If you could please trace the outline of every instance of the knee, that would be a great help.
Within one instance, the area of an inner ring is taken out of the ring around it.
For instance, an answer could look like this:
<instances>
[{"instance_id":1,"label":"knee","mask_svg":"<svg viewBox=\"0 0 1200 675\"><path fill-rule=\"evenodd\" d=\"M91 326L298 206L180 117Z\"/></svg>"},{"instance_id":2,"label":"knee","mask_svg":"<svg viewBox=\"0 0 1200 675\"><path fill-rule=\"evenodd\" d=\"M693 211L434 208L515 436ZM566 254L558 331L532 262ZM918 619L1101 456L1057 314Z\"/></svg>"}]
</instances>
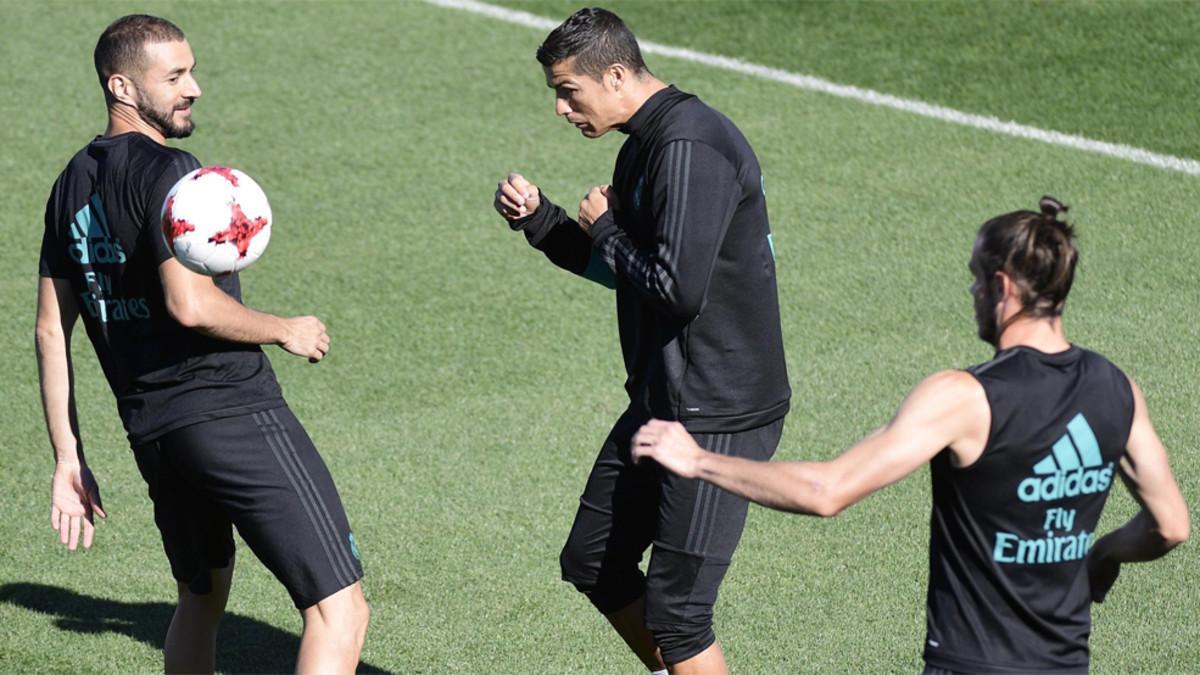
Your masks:
<instances>
[{"instance_id":1,"label":"knee","mask_svg":"<svg viewBox=\"0 0 1200 675\"><path fill-rule=\"evenodd\" d=\"M370 609L361 590L361 586L356 584L350 620L352 627L354 640L358 648L361 649L370 619Z\"/></svg>"},{"instance_id":2,"label":"knee","mask_svg":"<svg viewBox=\"0 0 1200 675\"><path fill-rule=\"evenodd\" d=\"M186 614L215 624L223 616L228 600L232 576L232 565L225 568L204 570L205 577L194 580L190 583L177 583L178 610ZM199 588L203 592L196 592L192 588Z\"/></svg>"},{"instance_id":3,"label":"knee","mask_svg":"<svg viewBox=\"0 0 1200 675\"><path fill-rule=\"evenodd\" d=\"M589 560L585 548L570 538L560 553L559 560L562 580L571 583L581 592L586 593L595 588L599 575L600 565L595 561Z\"/></svg>"},{"instance_id":4,"label":"knee","mask_svg":"<svg viewBox=\"0 0 1200 675\"><path fill-rule=\"evenodd\" d=\"M356 583L326 598L304 611L306 628L313 628L318 630L329 639L336 641L343 649L352 650L356 653L361 651L370 618L370 610L361 589L361 583Z\"/></svg>"},{"instance_id":5,"label":"knee","mask_svg":"<svg viewBox=\"0 0 1200 675\"><path fill-rule=\"evenodd\" d=\"M664 586L660 577L654 577L648 585L645 606L645 624L660 648L664 662L669 665L680 663L704 651L716 641L713 625L713 609L715 601L715 586L689 586L685 592L669 584Z\"/></svg>"},{"instance_id":6,"label":"knee","mask_svg":"<svg viewBox=\"0 0 1200 675\"><path fill-rule=\"evenodd\" d=\"M370 619L370 609L362 592L360 583L356 583L351 589L350 607L346 611L345 619L348 633L357 650L361 651Z\"/></svg>"},{"instance_id":7,"label":"knee","mask_svg":"<svg viewBox=\"0 0 1200 675\"><path fill-rule=\"evenodd\" d=\"M585 595L595 608L603 614L609 614L624 608L644 594L645 590L645 579L635 561L622 561L589 555L587 549L569 540L560 555L560 564L563 580L572 583L578 591Z\"/></svg>"},{"instance_id":8,"label":"knee","mask_svg":"<svg viewBox=\"0 0 1200 675\"><path fill-rule=\"evenodd\" d=\"M652 614L651 602L648 597L645 625L654 637L656 643L660 648L663 661L668 665L678 664L699 654L712 645L716 640L712 622L712 615L711 611L689 616L664 617Z\"/></svg>"}]
</instances>

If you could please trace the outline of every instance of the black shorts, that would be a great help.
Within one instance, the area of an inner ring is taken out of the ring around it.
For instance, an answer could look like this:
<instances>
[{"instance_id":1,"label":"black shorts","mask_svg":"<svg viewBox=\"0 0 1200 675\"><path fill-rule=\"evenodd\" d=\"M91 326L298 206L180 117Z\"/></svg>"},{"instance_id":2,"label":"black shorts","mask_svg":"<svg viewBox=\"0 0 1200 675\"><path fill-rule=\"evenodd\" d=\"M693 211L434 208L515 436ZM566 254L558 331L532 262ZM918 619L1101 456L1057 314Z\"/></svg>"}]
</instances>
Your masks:
<instances>
[{"instance_id":1,"label":"black shorts","mask_svg":"<svg viewBox=\"0 0 1200 675\"><path fill-rule=\"evenodd\" d=\"M154 441L133 448L139 469L148 486L158 528L175 578L200 595L211 591L210 569L227 567L235 552L231 526L235 527L254 553L287 589L297 608L304 609L359 580L363 574L358 551L332 478L304 429L287 406L194 424L171 432Z\"/></svg>"},{"instance_id":2,"label":"black shorts","mask_svg":"<svg viewBox=\"0 0 1200 675\"><path fill-rule=\"evenodd\" d=\"M562 557L563 577L585 593L601 613L610 614L645 596L645 625L651 630L668 666L698 654L713 642L712 613L717 594L743 530L749 502L703 481L682 479L649 461L633 466L630 453L631 439L645 419L627 411L617 422L605 442L592 469ZM781 438L784 422L782 418L761 427L734 433L694 435L700 445L714 452L758 460L771 459ZM649 546L653 545L646 576L640 571L639 564Z\"/></svg>"}]
</instances>

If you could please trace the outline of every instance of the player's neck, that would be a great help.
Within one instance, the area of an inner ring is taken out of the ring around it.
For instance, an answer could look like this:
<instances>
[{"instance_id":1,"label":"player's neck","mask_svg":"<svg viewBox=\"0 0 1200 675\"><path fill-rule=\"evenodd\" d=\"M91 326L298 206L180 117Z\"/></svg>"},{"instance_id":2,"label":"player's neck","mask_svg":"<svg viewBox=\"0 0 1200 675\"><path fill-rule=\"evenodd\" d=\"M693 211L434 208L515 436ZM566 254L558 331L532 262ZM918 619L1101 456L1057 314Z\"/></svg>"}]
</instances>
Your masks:
<instances>
[{"instance_id":1,"label":"player's neck","mask_svg":"<svg viewBox=\"0 0 1200 675\"><path fill-rule=\"evenodd\" d=\"M108 138L131 132L137 132L147 136L161 144L165 144L165 138L161 132L148 124L128 106L118 104L108 108L108 125L104 135Z\"/></svg>"},{"instance_id":2,"label":"player's neck","mask_svg":"<svg viewBox=\"0 0 1200 675\"><path fill-rule=\"evenodd\" d=\"M998 349L1003 350L1019 346L1026 346L1045 353L1055 353L1064 351L1072 347L1063 332L1061 316L1054 317L1019 317L1012 321L1003 331L998 341Z\"/></svg>"},{"instance_id":3,"label":"player's neck","mask_svg":"<svg viewBox=\"0 0 1200 675\"><path fill-rule=\"evenodd\" d=\"M628 99L629 103L625 115L626 122L642 108L650 97L667 87L665 83L651 75L647 75L643 78L631 80L629 85L630 89Z\"/></svg>"}]
</instances>

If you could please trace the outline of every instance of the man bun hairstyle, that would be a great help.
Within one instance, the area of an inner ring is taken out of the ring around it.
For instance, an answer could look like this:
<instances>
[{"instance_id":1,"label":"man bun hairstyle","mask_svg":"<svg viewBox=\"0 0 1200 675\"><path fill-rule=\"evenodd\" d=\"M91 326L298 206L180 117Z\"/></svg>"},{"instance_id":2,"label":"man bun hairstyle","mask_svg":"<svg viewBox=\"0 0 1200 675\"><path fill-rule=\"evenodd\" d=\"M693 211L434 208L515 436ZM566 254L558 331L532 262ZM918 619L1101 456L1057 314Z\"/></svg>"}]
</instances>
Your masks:
<instances>
[{"instance_id":1,"label":"man bun hairstyle","mask_svg":"<svg viewBox=\"0 0 1200 675\"><path fill-rule=\"evenodd\" d=\"M537 50L537 60L546 68L575 56L574 71L600 81L605 70L614 63L620 63L639 75L648 71L635 36L616 14L601 8L585 8L574 13L550 33Z\"/></svg>"},{"instance_id":2,"label":"man bun hairstyle","mask_svg":"<svg viewBox=\"0 0 1200 675\"><path fill-rule=\"evenodd\" d=\"M997 272L1005 272L1017 286L1022 307L1021 314L1032 317L1053 317L1061 315L1068 294L1071 288L1079 256L1074 228L1059 218L1068 211L1068 207L1054 197L1044 195L1039 202L1039 212L1017 211L999 216L984 223L979 232L975 254L977 267L984 283L990 283Z\"/></svg>"},{"instance_id":3,"label":"man bun hairstyle","mask_svg":"<svg viewBox=\"0 0 1200 675\"><path fill-rule=\"evenodd\" d=\"M112 102L112 96L107 87L108 79L116 73L136 77L143 72L145 54L144 47L148 43L183 41L186 37L182 30L170 21L154 16L136 14L121 17L109 25L101 35L94 50L94 65L107 102Z\"/></svg>"}]
</instances>

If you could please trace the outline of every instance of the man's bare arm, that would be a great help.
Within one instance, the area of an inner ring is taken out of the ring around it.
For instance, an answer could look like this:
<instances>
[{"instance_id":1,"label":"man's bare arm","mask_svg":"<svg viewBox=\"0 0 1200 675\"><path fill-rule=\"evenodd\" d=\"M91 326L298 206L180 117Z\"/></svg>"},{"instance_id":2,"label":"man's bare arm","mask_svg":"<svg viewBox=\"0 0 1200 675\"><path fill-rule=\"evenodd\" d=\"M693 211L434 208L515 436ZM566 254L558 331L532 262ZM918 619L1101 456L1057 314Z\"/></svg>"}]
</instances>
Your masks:
<instances>
[{"instance_id":1,"label":"man's bare arm","mask_svg":"<svg viewBox=\"0 0 1200 675\"><path fill-rule=\"evenodd\" d=\"M87 464L80 435L74 397L74 381L70 353L70 338L79 314L79 307L69 283L65 280L41 277L39 281L35 338L41 396L46 425L55 457L55 466L51 488L51 525L59 534L59 540L71 550L77 549L81 535L84 548L90 548L94 535L94 514L106 515L101 504L98 486Z\"/></svg>"},{"instance_id":2,"label":"man's bare arm","mask_svg":"<svg viewBox=\"0 0 1200 675\"><path fill-rule=\"evenodd\" d=\"M253 344L276 344L293 354L306 357L313 362L321 360L329 350L330 343L324 324L314 316L303 316L286 318L248 308L238 302L215 285L212 278L188 270L171 257L159 266L168 313L182 325L212 337L233 342Z\"/></svg>"},{"instance_id":3,"label":"man's bare arm","mask_svg":"<svg viewBox=\"0 0 1200 675\"><path fill-rule=\"evenodd\" d=\"M1102 602L1118 577L1121 563L1147 561L1159 558L1187 539L1190 534L1190 522L1187 506L1169 467L1166 451L1151 422L1143 395L1137 384L1130 380L1134 398L1135 413L1125 454L1119 462L1120 475L1133 496L1142 505L1142 511L1123 526L1099 539L1095 544L1088 559L1093 601Z\"/></svg>"},{"instance_id":4,"label":"man's bare arm","mask_svg":"<svg viewBox=\"0 0 1200 675\"><path fill-rule=\"evenodd\" d=\"M683 477L699 478L765 506L785 511L831 517L873 492L910 474L948 446L965 465L979 456L985 444L991 414L981 385L971 376L960 371L946 371L927 378L910 393L890 423L828 462L762 462L719 455L702 450L678 423L651 421L635 436L633 452L636 459L649 457Z\"/></svg>"}]
</instances>

